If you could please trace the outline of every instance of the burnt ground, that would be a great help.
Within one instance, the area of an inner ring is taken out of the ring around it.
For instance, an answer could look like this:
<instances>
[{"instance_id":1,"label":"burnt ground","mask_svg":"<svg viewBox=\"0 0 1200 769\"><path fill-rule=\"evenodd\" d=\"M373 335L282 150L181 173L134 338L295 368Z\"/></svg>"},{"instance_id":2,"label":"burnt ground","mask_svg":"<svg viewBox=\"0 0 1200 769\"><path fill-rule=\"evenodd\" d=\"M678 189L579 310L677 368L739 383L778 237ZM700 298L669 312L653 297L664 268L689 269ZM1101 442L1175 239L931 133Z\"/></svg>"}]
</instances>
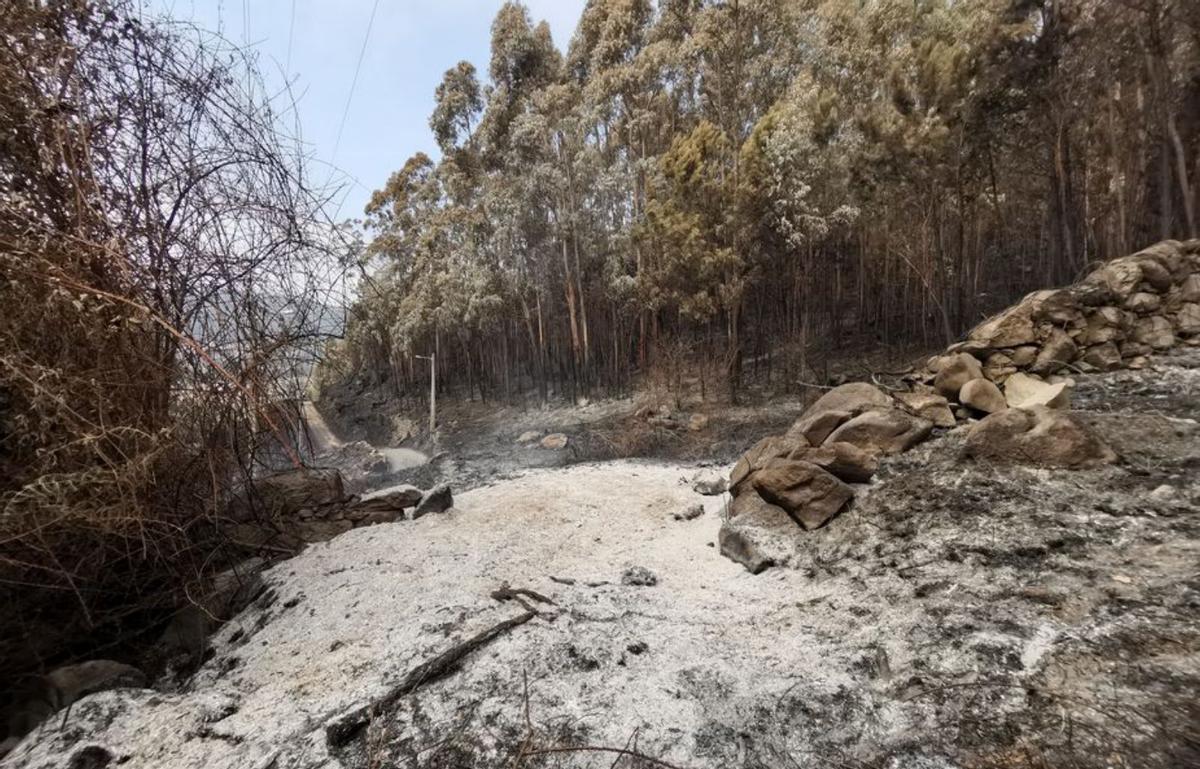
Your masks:
<instances>
[{"instance_id":1,"label":"burnt ground","mask_svg":"<svg viewBox=\"0 0 1200 769\"><path fill-rule=\"evenodd\" d=\"M939 435L905 455L888 459L851 508L814 533L796 530L789 559L755 576L716 551L722 500L695 496L688 481L696 464L643 461L600 462L528 472L456 495L456 509L416 520L355 529L275 566L265 576L268 592L214 636L211 658L181 692L109 691L72 705L68 719L52 719L0 765L50 769L83 750L104 749L125 769L536 767L642 769L1170 769L1200 765L1200 409L1200 348L1153 358L1147 370L1077 377L1076 411L1122 454L1114 466L1073 472L972 461L963 455L964 427ZM547 597L533 616L428 677L428 663L524 610L494 595L505 584ZM341 714L380 699L368 728L346 744L331 745L325 728ZM674 514L699 502L706 511L695 520L675 521ZM401 680L417 682L394 700L384 695Z\"/></svg>"},{"instance_id":2,"label":"burnt ground","mask_svg":"<svg viewBox=\"0 0 1200 769\"><path fill-rule=\"evenodd\" d=\"M448 397L439 401L439 435L434 442L423 429L427 419L426 402L400 399L382 389L348 383L324 393L318 405L327 422L343 440L365 440L379 447L394 445L393 419L404 416L416 429L414 435L399 444L421 450L432 458L428 465L400 471L376 479L375 486L408 483L425 488L445 481L462 490L509 478L527 469L552 468L613 459L640 459L724 466L764 435L783 432L827 387L882 372L901 371L930 354L925 348L894 348L857 340L842 350L820 352L820 373L810 372L813 386L785 386L777 372L767 377L764 369L748 363L744 385L737 405L710 388L704 398L697 379L685 379L677 393L649 386L634 396L542 404L531 394L519 405ZM561 433L569 437L566 449L543 449L537 441L518 443L517 439L528 430L542 434ZM651 420L640 414L648 407L668 410L669 418ZM688 421L693 414L703 415L708 423L702 430L689 430Z\"/></svg>"}]
</instances>

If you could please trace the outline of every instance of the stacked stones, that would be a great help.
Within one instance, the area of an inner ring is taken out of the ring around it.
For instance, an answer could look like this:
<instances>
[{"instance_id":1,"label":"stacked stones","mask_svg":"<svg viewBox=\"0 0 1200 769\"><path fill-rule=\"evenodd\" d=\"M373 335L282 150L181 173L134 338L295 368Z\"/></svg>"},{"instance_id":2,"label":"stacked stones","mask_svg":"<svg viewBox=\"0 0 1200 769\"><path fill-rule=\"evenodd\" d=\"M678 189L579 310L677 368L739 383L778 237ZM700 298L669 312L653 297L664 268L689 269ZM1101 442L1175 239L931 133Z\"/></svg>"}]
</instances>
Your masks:
<instances>
[{"instance_id":1,"label":"stacked stones","mask_svg":"<svg viewBox=\"0 0 1200 769\"><path fill-rule=\"evenodd\" d=\"M851 484L868 482L876 472L880 457L901 453L929 436L936 422L913 411L878 388L867 383L851 383L834 388L812 405L785 435L764 438L742 456L731 474L729 488L732 499L719 535L720 552L756 573L786 558L797 524L805 530L818 529L843 510L855 495Z\"/></svg>"},{"instance_id":2,"label":"stacked stones","mask_svg":"<svg viewBox=\"0 0 1200 769\"><path fill-rule=\"evenodd\" d=\"M1150 352L1168 350L1181 341L1192 344L1200 343L1200 239L1186 242L1164 241L1136 254L1115 259L1099 267L1080 282L1067 288L1039 291L972 330L966 340L950 347L945 355L933 359L924 375L916 377L915 389L939 393L977 412L990 413L1012 406L1033 405L1030 398L1044 405L1065 406L1069 400L1069 382L1055 377L1075 371L1084 373L1145 366ZM1068 385L1052 391L1038 382ZM1005 386L1005 401L996 399L998 386Z\"/></svg>"},{"instance_id":3,"label":"stacked stones","mask_svg":"<svg viewBox=\"0 0 1200 769\"><path fill-rule=\"evenodd\" d=\"M731 474L729 490L733 496L720 535L721 552L756 573L788 556L798 531L821 527L847 507L855 493L849 484L870 481L882 456L903 452L929 435L934 427L952 428L964 420L972 423L966 439L967 454L976 458L1070 468L1087 468L1116 461L1116 453L1069 412L1072 381L1069 374L1145 367L1149 353L1168 349L1179 343L1200 344L1200 239L1186 242L1165 241L1140 252L1105 263L1073 287L1036 292L972 330L967 339L930 360L925 369L908 377L909 390L892 396L871 385L857 382L832 389L807 410L786 434L763 439L742 457Z\"/></svg>"}]
</instances>

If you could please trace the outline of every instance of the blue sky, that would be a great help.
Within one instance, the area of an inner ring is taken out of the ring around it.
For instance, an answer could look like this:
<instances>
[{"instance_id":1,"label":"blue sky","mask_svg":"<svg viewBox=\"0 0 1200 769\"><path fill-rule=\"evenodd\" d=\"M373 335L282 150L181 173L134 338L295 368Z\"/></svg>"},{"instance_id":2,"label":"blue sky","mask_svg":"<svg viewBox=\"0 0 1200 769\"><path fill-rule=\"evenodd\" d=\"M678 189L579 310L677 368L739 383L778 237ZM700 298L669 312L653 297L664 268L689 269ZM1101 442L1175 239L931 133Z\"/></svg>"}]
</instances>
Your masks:
<instances>
[{"instance_id":1,"label":"blue sky","mask_svg":"<svg viewBox=\"0 0 1200 769\"><path fill-rule=\"evenodd\" d=\"M269 88L283 84L285 69L297 99L302 138L316 158L311 170L318 183L329 177L331 161L345 176L345 197L338 218L358 218L371 194L417 150L437 156L427 120L433 106L433 93L444 71L462 59L469 60L486 75L491 21L503 0L151 0L143 0L146 10L220 31L231 42L247 42L256 51ZM557 46L565 50L583 7L585 0L526 0L533 19L549 21ZM374 5L374 20L340 141L337 134Z\"/></svg>"}]
</instances>

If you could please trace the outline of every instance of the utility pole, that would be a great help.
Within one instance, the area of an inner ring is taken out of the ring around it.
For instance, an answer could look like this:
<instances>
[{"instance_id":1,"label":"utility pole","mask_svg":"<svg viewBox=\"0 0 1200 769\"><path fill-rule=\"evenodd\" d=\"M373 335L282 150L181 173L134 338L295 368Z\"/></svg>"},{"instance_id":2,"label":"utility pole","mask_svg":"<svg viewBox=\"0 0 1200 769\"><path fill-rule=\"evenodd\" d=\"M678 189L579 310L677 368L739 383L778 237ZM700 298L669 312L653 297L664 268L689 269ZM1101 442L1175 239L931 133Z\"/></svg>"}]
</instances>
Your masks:
<instances>
[{"instance_id":1,"label":"utility pole","mask_svg":"<svg viewBox=\"0 0 1200 769\"><path fill-rule=\"evenodd\" d=\"M430 361L430 385L429 435L431 440L434 438L436 429L436 352L428 356L415 355L416 358Z\"/></svg>"}]
</instances>

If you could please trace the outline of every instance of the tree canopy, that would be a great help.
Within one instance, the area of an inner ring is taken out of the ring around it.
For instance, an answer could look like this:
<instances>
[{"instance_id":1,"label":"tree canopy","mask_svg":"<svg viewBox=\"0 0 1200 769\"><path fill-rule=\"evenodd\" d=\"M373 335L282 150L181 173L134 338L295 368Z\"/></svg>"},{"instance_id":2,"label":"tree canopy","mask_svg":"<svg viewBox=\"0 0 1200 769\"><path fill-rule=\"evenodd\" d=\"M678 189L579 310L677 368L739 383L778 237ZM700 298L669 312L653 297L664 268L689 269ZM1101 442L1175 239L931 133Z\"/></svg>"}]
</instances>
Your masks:
<instances>
[{"instance_id":1,"label":"tree canopy","mask_svg":"<svg viewBox=\"0 0 1200 769\"><path fill-rule=\"evenodd\" d=\"M495 18L485 85L467 61L447 70L430 123L442 157L416 156L375 195L368 209L368 258L376 273L363 292L346 343L348 374L390 384L400 393L425 381L412 365L413 353L439 350L444 383L484 397L622 389L655 366L661 350L680 342L714 366L735 398L747 359L777 361L785 378L795 378L821 346L860 334L884 341L941 342L1023 291L1073 278L1090 263L1158 238L1196 236L1200 153L1200 12L1195 4L1161 0L857 0L589 0L565 56L520 2L506 2Z\"/></svg>"}]
</instances>

